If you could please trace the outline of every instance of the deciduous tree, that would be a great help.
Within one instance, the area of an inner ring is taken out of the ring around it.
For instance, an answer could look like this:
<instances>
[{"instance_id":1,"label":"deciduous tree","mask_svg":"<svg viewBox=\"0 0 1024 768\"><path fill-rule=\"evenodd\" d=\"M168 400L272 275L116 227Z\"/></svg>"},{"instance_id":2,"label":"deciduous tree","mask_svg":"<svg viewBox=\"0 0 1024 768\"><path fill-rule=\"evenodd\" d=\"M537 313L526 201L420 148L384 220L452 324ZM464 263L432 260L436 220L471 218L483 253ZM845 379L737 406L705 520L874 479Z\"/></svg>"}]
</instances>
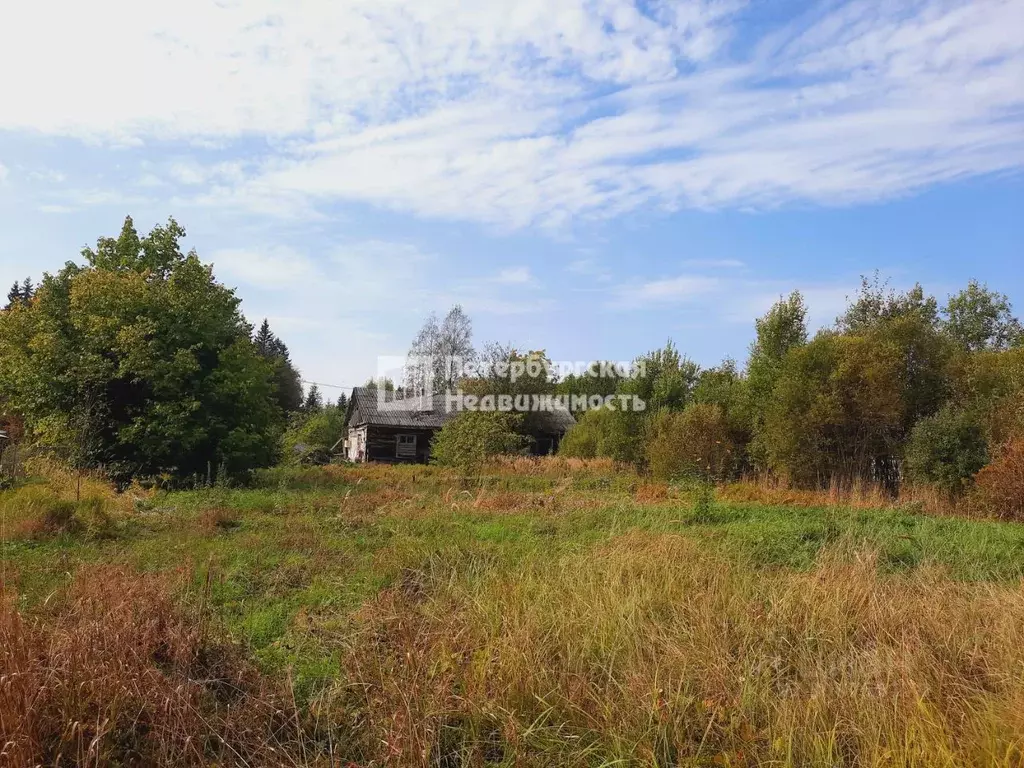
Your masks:
<instances>
[{"instance_id":1,"label":"deciduous tree","mask_svg":"<svg viewBox=\"0 0 1024 768\"><path fill-rule=\"evenodd\" d=\"M257 352L233 291L220 284L195 253L183 254L178 245L185 232L173 219L140 238L129 217L117 238L100 238L96 248L83 251L86 267L70 263L58 273L44 278L30 307L0 315L0 389L7 393L9 406L24 417L36 440L64 451L78 463L103 464L121 480L139 474L206 474L211 466L235 472L274 461L283 418L275 404L271 366Z\"/></svg>"}]
</instances>

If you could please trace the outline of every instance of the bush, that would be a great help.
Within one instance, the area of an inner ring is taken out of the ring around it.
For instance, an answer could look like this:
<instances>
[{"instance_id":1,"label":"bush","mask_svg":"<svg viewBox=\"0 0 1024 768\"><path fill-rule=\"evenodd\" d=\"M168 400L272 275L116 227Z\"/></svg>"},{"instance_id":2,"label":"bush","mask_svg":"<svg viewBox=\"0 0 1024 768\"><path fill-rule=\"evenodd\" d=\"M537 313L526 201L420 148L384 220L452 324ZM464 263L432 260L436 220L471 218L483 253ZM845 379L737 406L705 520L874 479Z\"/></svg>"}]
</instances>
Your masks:
<instances>
[{"instance_id":1,"label":"bush","mask_svg":"<svg viewBox=\"0 0 1024 768\"><path fill-rule=\"evenodd\" d=\"M331 450L344 434L345 411L338 407L328 406L319 411L306 415L299 415L284 434L283 440L282 463L289 465L321 465L329 463L331 459Z\"/></svg>"},{"instance_id":2,"label":"bush","mask_svg":"<svg viewBox=\"0 0 1024 768\"><path fill-rule=\"evenodd\" d=\"M528 440L517 432L521 415L508 413L464 411L446 424L435 436L431 445L431 460L436 464L458 468L467 471L474 469L487 460L499 455L520 452L526 445Z\"/></svg>"},{"instance_id":3,"label":"bush","mask_svg":"<svg viewBox=\"0 0 1024 768\"><path fill-rule=\"evenodd\" d=\"M643 459L643 440L646 424L643 414L602 408L587 411L578 417L577 423L564 437L559 448L559 455L571 458L610 458L616 461L637 464Z\"/></svg>"},{"instance_id":4,"label":"bush","mask_svg":"<svg viewBox=\"0 0 1024 768\"><path fill-rule=\"evenodd\" d=\"M1024 438L1017 437L1002 446L991 463L980 470L975 479L978 497L984 507L1000 518L1024 522Z\"/></svg>"},{"instance_id":5,"label":"bush","mask_svg":"<svg viewBox=\"0 0 1024 768\"><path fill-rule=\"evenodd\" d=\"M963 493L973 481L974 476L988 461L988 445L982 420L976 412L947 406L934 415L920 420L912 430L905 453L905 468L910 480L934 485L951 496L957 496Z\"/></svg>"},{"instance_id":6,"label":"bush","mask_svg":"<svg viewBox=\"0 0 1024 768\"><path fill-rule=\"evenodd\" d=\"M736 453L729 426L723 409L719 405L703 404L693 404L681 412L664 412L657 414L652 423L646 450L649 469L657 477L668 479L681 476L693 476L720 481L730 475L735 465Z\"/></svg>"}]
</instances>

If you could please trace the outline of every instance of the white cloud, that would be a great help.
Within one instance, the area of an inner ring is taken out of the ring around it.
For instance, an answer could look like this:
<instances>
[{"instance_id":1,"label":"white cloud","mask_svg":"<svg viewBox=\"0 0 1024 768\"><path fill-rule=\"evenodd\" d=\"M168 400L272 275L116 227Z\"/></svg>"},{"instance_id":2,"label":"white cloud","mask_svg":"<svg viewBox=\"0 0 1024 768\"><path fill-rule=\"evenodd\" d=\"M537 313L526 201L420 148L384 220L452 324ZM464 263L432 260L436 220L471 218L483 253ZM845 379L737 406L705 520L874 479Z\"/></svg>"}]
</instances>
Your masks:
<instances>
[{"instance_id":1,"label":"white cloud","mask_svg":"<svg viewBox=\"0 0 1024 768\"><path fill-rule=\"evenodd\" d=\"M316 279L319 271L311 259L298 251L284 246L277 246L266 250L252 249L221 249L211 254L209 260L213 265L216 276L221 280L230 284L239 283L259 288L270 289L299 286L308 284Z\"/></svg>"},{"instance_id":2,"label":"white cloud","mask_svg":"<svg viewBox=\"0 0 1024 768\"><path fill-rule=\"evenodd\" d=\"M601 282L606 282L611 280L611 274L607 269L595 260L588 257L573 260L567 264L566 270L572 274L589 277Z\"/></svg>"},{"instance_id":3,"label":"white cloud","mask_svg":"<svg viewBox=\"0 0 1024 768\"><path fill-rule=\"evenodd\" d=\"M846 308L849 298L856 293L857 280L853 278L824 282L740 277L734 273L728 278L715 278L697 275L686 275L624 286L611 291L610 308L638 310L649 309L694 309L699 316L715 324L724 322L752 326L755 319L762 316L780 299L797 289L803 295L808 312L807 324L811 332L833 324L835 320Z\"/></svg>"},{"instance_id":4,"label":"white cloud","mask_svg":"<svg viewBox=\"0 0 1024 768\"><path fill-rule=\"evenodd\" d=\"M208 165L204 165L188 159L172 162L167 169L167 173L171 179L180 184L188 186L201 185L211 182L223 183L243 181L244 177L243 165L239 162L224 162Z\"/></svg>"},{"instance_id":5,"label":"white cloud","mask_svg":"<svg viewBox=\"0 0 1024 768\"><path fill-rule=\"evenodd\" d=\"M743 2L706 0L638 5L630 0L496 0L479 4L458 0L351 0L340 3L183 0L170 15L152 4L110 0L85 5L67 0L14 4L0 30L0 70L22 74L0 81L0 129L119 143L189 140L213 160L176 159L164 173L187 190L192 204L238 207L264 215L312 216L317 205L356 201L430 217L484 222L501 227L560 226L579 217L612 217L648 204L665 208L770 207L795 202L847 204L905 194L947 180L1024 168L1024 0L856 0L821 3L781 29L745 28Z\"/></svg>"},{"instance_id":6,"label":"white cloud","mask_svg":"<svg viewBox=\"0 0 1024 768\"><path fill-rule=\"evenodd\" d=\"M626 286L618 291L617 304L623 306L647 306L653 303L682 303L718 291L722 285L722 281L716 278L697 275L682 275L676 277L655 280L632 286Z\"/></svg>"},{"instance_id":7,"label":"white cloud","mask_svg":"<svg viewBox=\"0 0 1024 768\"><path fill-rule=\"evenodd\" d=\"M738 269L744 267L744 262L736 259L686 259L681 263L689 267L716 269Z\"/></svg>"},{"instance_id":8,"label":"white cloud","mask_svg":"<svg viewBox=\"0 0 1024 768\"><path fill-rule=\"evenodd\" d=\"M28 173L27 176L30 181L52 184L62 184L67 178L64 173L51 169L37 169Z\"/></svg>"},{"instance_id":9,"label":"white cloud","mask_svg":"<svg viewBox=\"0 0 1024 768\"><path fill-rule=\"evenodd\" d=\"M799 290L803 297L807 308L807 325L812 333L820 328L833 325L835 319L845 311L849 298L856 293L856 282L851 279L848 283L832 284L807 284L774 282L775 291L767 290L765 282L737 287L724 309L724 316L728 321L752 325L754 320L764 315L775 303L795 290Z\"/></svg>"},{"instance_id":10,"label":"white cloud","mask_svg":"<svg viewBox=\"0 0 1024 768\"><path fill-rule=\"evenodd\" d=\"M528 267L524 266L512 267L501 270L494 279L494 282L505 284L509 284L522 285L531 283L534 279Z\"/></svg>"}]
</instances>

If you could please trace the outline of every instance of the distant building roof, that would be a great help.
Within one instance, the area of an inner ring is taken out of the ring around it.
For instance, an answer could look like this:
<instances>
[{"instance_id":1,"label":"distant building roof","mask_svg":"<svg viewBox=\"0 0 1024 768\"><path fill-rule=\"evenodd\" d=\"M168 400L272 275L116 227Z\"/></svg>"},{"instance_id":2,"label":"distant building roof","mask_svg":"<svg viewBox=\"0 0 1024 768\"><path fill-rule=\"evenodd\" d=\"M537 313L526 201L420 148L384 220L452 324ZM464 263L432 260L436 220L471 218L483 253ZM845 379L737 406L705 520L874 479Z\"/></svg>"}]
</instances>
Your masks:
<instances>
[{"instance_id":1,"label":"distant building roof","mask_svg":"<svg viewBox=\"0 0 1024 768\"><path fill-rule=\"evenodd\" d=\"M413 428L439 428L456 413L448 413L443 395L411 399L396 399L384 402L379 401L377 389L358 387L353 390L346 418L347 425L351 427L366 425L387 426Z\"/></svg>"},{"instance_id":2,"label":"distant building roof","mask_svg":"<svg viewBox=\"0 0 1024 768\"><path fill-rule=\"evenodd\" d=\"M381 402L376 389L361 387L353 389L346 416L346 427L355 427L366 425L419 429L438 429L459 413L453 406L450 410L447 396L442 394L408 399L399 399ZM576 423L571 413L564 408L532 413L530 421L536 426L534 431L552 434L563 434Z\"/></svg>"}]
</instances>

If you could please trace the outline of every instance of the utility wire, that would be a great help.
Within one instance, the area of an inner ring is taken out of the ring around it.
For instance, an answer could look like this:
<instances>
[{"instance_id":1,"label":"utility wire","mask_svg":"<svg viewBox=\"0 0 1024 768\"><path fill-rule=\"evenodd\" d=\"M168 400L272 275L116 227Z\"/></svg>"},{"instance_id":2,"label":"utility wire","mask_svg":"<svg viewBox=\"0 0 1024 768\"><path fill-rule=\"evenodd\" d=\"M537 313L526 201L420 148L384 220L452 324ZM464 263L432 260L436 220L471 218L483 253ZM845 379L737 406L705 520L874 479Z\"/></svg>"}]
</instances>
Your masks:
<instances>
[{"instance_id":1,"label":"utility wire","mask_svg":"<svg viewBox=\"0 0 1024 768\"><path fill-rule=\"evenodd\" d=\"M315 385L319 387L323 387L339 389L352 389L361 385L362 384L354 385L332 384L301 379L300 382L305 385Z\"/></svg>"}]
</instances>

